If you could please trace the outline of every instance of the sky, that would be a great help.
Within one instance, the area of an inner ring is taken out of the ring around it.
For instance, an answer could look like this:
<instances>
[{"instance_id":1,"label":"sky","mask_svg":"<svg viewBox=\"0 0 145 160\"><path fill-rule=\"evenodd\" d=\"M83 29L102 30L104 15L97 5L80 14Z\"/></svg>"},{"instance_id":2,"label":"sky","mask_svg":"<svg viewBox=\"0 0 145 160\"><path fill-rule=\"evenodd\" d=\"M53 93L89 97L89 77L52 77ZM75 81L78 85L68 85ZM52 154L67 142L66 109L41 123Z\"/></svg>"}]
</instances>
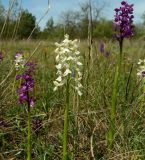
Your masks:
<instances>
[{"instance_id":1,"label":"sky","mask_svg":"<svg viewBox=\"0 0 145 160\"><path fill-rule=\"evenodd\" d=\"M60 20L60 14L68 10L74 10L74 11L79 9L79 4L87 0L50 0L50 9L48 13L39 24L39 26L43 29L46 23L50 17L53 17L56 22L59 22ZM38 22L45 13L48 8L48 0L22 0L22 5L22 6L24 9L28 9L32 14L36 16L37 22ZM136 23L140 23L141 21L141 16L145 11L145 0L127 0L127 2L131 4L133 3L134 5L134 9L135 21ZM114 8L116 8L120 6L120 4L121 0L105 0L107 5L104 11L104 17L108 18L109 19L113 19L114 15ZM1 0L6 9L8 8L9 4L9 0ZM97 0L101 2L103 0ZM21 0L17 0L20 2Z\"/></svg>"}]
</instances>

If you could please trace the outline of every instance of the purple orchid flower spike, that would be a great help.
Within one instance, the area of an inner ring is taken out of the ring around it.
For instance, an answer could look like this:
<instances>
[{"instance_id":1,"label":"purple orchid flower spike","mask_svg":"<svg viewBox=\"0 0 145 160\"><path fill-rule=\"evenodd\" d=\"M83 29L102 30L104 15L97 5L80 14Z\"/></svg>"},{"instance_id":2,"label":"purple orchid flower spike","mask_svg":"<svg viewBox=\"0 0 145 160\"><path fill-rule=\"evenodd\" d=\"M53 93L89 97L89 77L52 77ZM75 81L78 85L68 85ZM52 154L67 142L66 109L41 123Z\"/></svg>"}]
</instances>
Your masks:
<instances>
[{"instance_id":1,"label":"purple orchid flower spike","mask_svg":"<svg viewBox=\"0 0 145 160\"><path fill-rule=\"evenodd\" d=\"M33 77L33 76L35 69L35 64L31 62L29 62L25 65L28 67L26 71L23 74L19 75L21 74L16 75L16 80L22 79L21 80L21 84L20 88L18 88L17 92L19 96L19 103L22 104L27 103L32 107L33 107L35 102L35 98L34 97L30 97L30 93L33 92L35 83Z\"/></svg>"},{"instance_id":2,"label":"purple orchid flower spike","mask_svg":"<svg viewBox=\"0 0 145 160\"><path fill-rule=\"evenodd\" d=\"M102 54L104 54L105 50L105 46L104 42L101 42L99 48L99 49Z\"/></svg>"},{"instance_id":3,"label":"purple orchid flower spike","mask_svg":"<svg viewBox=\"0 0 145 160\"><path fill-rule=\"evenodd\" d=\"M133 36L133 28L134 30L133 21L133 17L134 19L133 12L133 4L129 5L126 1L122 1L121 3L121 7L119 8L115 8L114 12L115 11L116 12L114 21L114 25L116 34L115 35L116 39L120 42L121 40L122 42L124 38L129 38Z\"/></svg>"},{"instance_id":4,"label":"purple orchid flower spike","mask_svg":"<svg viewBox=\"0 0 145 160\"><path fill-rule=\"evenodd\" d=\"M99 48L100 53L103 53L101 54L107 58L109 57L111 53L107 50L106 51L106 46L104 42L101 42Z\"/></svg>"}]
</instances>

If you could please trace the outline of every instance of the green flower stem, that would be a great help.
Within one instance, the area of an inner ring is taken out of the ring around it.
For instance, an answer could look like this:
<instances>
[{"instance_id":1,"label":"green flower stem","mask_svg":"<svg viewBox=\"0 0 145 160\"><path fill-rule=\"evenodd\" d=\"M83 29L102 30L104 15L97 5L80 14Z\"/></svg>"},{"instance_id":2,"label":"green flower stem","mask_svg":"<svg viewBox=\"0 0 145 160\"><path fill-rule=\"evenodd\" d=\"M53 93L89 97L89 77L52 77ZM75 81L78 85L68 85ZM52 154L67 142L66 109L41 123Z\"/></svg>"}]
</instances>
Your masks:
<instances>
[{"instance_id":1,"label":"green flower stem","mask_svg":"<svg viewBox=\"0 0 145 160\"><path fill-rule=\"evenodd\" d=\"M27 140L27 160L31 160L31 116L30 107L30 103L28 100L28 106L27 119L28 130L28 134L27 137L28 135ZM29 100L29 94L27 90L27 95Z\"/></svg>"},{"instance_id":2,"label":"green flower stem","mask_svg":"<svg viewBox=\"0 0 145 160\"><path fill-rule=\"evenodd\" d=\"M118 89L118 85L120 74L121 67L122 61L122 55L123 43L123 39L122 39L119 44L120 46L120 55L119 53L118 61L115 74L114 83L113 91L112 95L111 110L110 123L108 137L108 148L111 150L113 146L113 143L115 131L115 127L116 111L117 97Z\"/></svg>"},{"instance_id":3,"label":"green flower stem","mask_svg":"<svg viewBox=\"0 0 145 160\"><path fill-rule=\"evenodd\" d=\"M12 87L12 93L14 93L15 87L16 78L17 72L14 77L14 79Z\"/></svg>"},{"instance_id":4,"label":"green flower stem","mask_svg":"<svg viewBox=\"0 0 145 160\"><path fill-rule=\"evenodd\" d=\"M62 160L67 160L68 154L67 148L68 138L68 132L69 120L68 116L69 110L69 83L70 83L68 78L66 88L66 103L64 117L64 126L63 141L63 156Z\"/></svg>"},{"instance_id":5,"label":"green flower stem","mask_svg":"<svg viewBox=\"0 0 145 160\"><path fill-rule=\"evenodd\" d=\"M145 107L143 107L144 106L145 98L145 78L144 76L143 81L143 106L142 106L143 108ZM144 111L143 109L141 110Z\"/></svg>"}]
</instances>

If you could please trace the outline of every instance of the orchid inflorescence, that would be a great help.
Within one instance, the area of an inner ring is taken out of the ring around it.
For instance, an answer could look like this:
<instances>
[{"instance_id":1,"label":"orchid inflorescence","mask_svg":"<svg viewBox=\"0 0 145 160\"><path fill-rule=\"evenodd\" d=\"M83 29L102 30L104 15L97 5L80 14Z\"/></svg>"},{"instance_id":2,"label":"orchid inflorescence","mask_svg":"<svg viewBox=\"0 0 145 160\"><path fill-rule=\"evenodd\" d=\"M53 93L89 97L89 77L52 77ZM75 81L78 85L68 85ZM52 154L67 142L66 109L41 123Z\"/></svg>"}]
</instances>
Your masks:
<instances>
[{"instance_id":1,"label":"orchid inflorescence","mask_svg":"<svg viewBox=\"0 0 145 160\"><path fill-rule=\"evenodd\" d=\"M17 92L19 96L19 103L22 104L27 103L32 107L34 106L35 98L29 94L32 92L33 92L35 82L34 81L33 76L35 69L35 64L31 62L27 62L29 63L26 63L26 67L27 69L23 72L25 73L19 74L16 76L16 80L22 79L21 80L21 84L20 88L18 88Z\"/></svg>"},{"instance_id":2,"label":"orchid inflorescence","mask_svg":"<svg viewBox=\"0 0 145 160\"><path fill-rule=\"evenodd\" d=\"M118 41L120 41L125 38L128 38L133 36L133 27L134 29L133 22L133 17L134 19L133 12L133 4L129 5L127 2L123 1L121 3L122 6L120 8L116 8L115 11L116 13L114 23L116 33L116 37Z\"/></svg>"},{"instance_id":3,"label":"orchid inflorescence","mask_svg":"<svg viewBox=\"0 0 145 160\"><path fill-rule=\"evenodd\" d=\"M110 56L110 52L106 50L106 46L104 42L101 42L99 48L99 50L102 54L103 55L107 58Z\"/></svg>"},{"instance_id":4,"label":"orchid inflorescence","mask_svg":"<svg viewBox=\"0 0 145 160\"><path fill-rule=\"evenodd\" d=\"M1 118L0 119L0 127L8 127L9 125L7 121L5 119Z\"/></svg>"},{"instance_id":5,"label":"orchid inflorescence","mask_svg":"<svg viewBox=\"0 0 145 160\"><path fill-rule=\"evenodd\" d=\"M145 77L145 60L143 60L139 59L138 64L139 65L140 65L137 71L137 76L141 77L139 78Z\"/></svg>"},{"instance_id":6,"label":"orchid inflorescence","mask_svg":"<svg viewBox=\"0 0 145 160\"><path fill-rule=\"evenodd\" d=\"M15 59L15 66L16 70L18 70L24 68L25 62L25 58L24 60L23 53L22 52L18 52L17 54L16 52Z\"/></svg>"},{"instance_id":7,"label":"orchid inflorescence","mask_svg":"<svg viewBox=\"0 0 145 160\"><path fill-rule=\"evenodd\" d=\"M80 61L80 53L78 50L78 41L77 39L73 40L70 40L68 35L65 35L65 39L59 44L59 43L54 44L58 47L57 48L55 51L56 54L57 52L56 60L57 66L56 64L57 73L56 73L58 77L57 78L54 82L55 88L54 86L54 90L55 92L58 88L58 87L62 86L66 84L68 79L71 81L71 84L73 88L77 91L78 95L82 96L82 86L81 82L82 78L81 68L82 64Z\"/></svg>"},{"instance_id":8,"label":"orchid inflorescence","mask_svg":"<svg viewBox=\"0 0 145 160\"><path fill-rule=\"evenodd\" d=\"M3 54L4 53L0 52L0 64L3 60Z\"/></svg>"}]
</instances>

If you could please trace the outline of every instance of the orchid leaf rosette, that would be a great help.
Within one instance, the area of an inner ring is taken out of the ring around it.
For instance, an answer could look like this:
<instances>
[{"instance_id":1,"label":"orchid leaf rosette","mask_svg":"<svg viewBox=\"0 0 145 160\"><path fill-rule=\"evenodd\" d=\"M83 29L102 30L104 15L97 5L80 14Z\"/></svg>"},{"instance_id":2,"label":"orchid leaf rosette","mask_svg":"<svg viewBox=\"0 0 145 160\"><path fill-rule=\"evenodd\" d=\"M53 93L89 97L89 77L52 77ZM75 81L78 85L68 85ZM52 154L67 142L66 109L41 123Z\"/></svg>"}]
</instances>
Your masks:
<instances>
[{"instance_id":1,"label":"orchid leaf rosette","mask_svg":"<svg viewBox=\"0 0 145 160\"><path fill-rule=\"evenodd\" d=\"M80 61L80 51L78 51L78 39L72 40L69 39L69 35L65 35L65 39L60 43L56 43L54 44L58 47L57 48L55 51L56 55L57 53L56 60L57 66L56 64L57 73L56 73L58 77L56 79L54 82L55 88L54 86L54 90L55 92L58 88L59 87L64 86L67 82L69 79L69 82L73 88L77 91L78 95L82 96L82 87L83 87L81 83L82 76L81 69L82 64Z\"/></svg>"}]
</instances>

